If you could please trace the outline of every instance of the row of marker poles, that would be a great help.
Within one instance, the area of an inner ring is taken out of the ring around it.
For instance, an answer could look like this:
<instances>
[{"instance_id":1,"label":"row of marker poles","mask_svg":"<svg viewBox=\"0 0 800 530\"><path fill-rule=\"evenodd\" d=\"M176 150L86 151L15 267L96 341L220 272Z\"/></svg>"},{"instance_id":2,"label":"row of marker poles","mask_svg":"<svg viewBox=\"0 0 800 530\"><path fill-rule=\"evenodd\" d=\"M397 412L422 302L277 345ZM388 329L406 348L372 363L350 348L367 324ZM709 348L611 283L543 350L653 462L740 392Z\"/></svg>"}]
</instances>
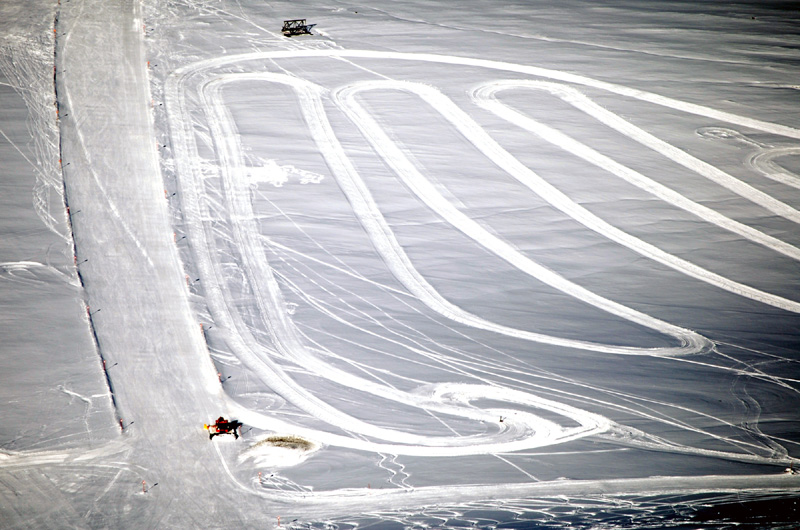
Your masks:
<instances>
[{"instance_id":1,"label":"row of marker poles","mask_svg":"<svg viewBox=\"0 0 800 530\"><path fill-rule=\"evenodd\" d=\"M149 490L158 485L158 483L153 484L152 488L147 488L146 481L142 480L142 492L145 493ZM124 421L120 417L119 422L121 430L125 429ZM91 317L93 313L91 311L89 306L87 304L86 310L89 317ZM103 358L103 367L104 371L107 371L106 362ZM77 261L77 255L74 255L74 261L76 266L80 264ZM58 118L60 108L59 110L56 106L56 114ZM148 70L151 66L150 61L147 61ZM57 34L57 30L55 27L53 30L54 34ZM67 215L70 215L69 207L67 207ZM143 30L146 35L146 28L143 24ZM63 160L59 159L59 165L62 166L62 161ZM203 325L200 323L201 331L203 331ZM278 517L278 524L280 527L280 517ZM132 425L135 422L129 422L128 426ZM56 71L56 67L54 64L53 70L54 68L54 74ZM222 383L223 381L221 377L221 374L218 374ZM89 259L85 259L82 263L85 263ZM112 367L117 365L119 363L114 363ZM58 2L59 6L62 2L59 0ZM101 311L98 308L95 313ZM167 192L165 189L165 196L167 196ZM259 473L260 478L261 473ZM188 281L188 274L187 279Z\"/></svg>"},{"instance_id":2,"label":"row of marker poles","mask_svg":"<svg viewBox=\"0 0 800 530\"><path fill-rule=\"evenodd\" d=\"M109 369L119 364L116 362L112 365L107 367L105 358L102 361L104 371L106 371L107 373L108 369Z\"/></svg>"},{"instance_id":3,"label":"row of marker poles","mask_svg":"<svg viewBox=\"0 0 800 530\"><path fill-rule=\"evenodd\" d=\"M147 488L145 479L142 482L142 492L145 493L154 487L158 485L158 483L154 483L150 488ZM120 418L119 422L121 430L126 429L122 418ZM86 304L86 310L89 317L93 315L89 306ZM106 361L104 358L102 361L104 371L107 371ZM74 255L74 261L76 266L79 265L77 255ZM58 119L60 113L56 102L56 115ZM63 168L62 161L63 160L59 159L59 166ZM68 206L67 209L67 215L70 216L70 211ZM151 66L149 61L146 62L149 69ZM53 29L54 34L57 34L57 28ZM143 24L143 30L146 35L146 29ZM80 263L85 263L89 259L85 259ZM56 69L55 64L53 68L55 75ZM61 5L61 0L58 0L58 5ZM135 422L130 422L128 426L132 425ZM101 311L99 309L94 312L95 313ZM115 363L111 367L115 366L119 363ZM280 516L278 522L280 527ZM201 325L201 331L202 329L202 323Z\"/></svg>"},{"instance_id":4,"label":"row of marker poles","mask_svg":"<svg viewBox=\"0 0 800 530\"><path fill-rule=\"evenodd\" d=\"M258 477L259 483L260 485L264 485L263 484L262 472L260 471L258 473ZM279 516L277 516L277 526L280 527L281 525L281 517Z\"/></svg>"}]
</instances>

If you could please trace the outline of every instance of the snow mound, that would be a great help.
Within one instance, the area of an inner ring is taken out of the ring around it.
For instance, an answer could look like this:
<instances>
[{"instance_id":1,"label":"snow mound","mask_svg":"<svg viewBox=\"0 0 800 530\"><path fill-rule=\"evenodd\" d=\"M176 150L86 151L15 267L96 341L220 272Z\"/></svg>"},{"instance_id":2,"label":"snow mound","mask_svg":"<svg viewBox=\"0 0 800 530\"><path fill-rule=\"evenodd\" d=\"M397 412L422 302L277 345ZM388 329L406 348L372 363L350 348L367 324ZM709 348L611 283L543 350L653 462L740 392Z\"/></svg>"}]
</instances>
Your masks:
<instances>
[{"instance_id":1,"label":"snow mound","mask_svg":"<svg viewBox=\"0 0 800 530\"><path fill-rule=\"evenodd\" d=\"M265 183L270 184L275 187L281 187L289 181L291 177L295 177L300 184L315 184L323 180L324 176L316 173L297 168L292 165L280 165L274 160L265 160L262 166L245 168L246 175L251 185L257 185L260 183Z\"/></svg>"}]
</instances>

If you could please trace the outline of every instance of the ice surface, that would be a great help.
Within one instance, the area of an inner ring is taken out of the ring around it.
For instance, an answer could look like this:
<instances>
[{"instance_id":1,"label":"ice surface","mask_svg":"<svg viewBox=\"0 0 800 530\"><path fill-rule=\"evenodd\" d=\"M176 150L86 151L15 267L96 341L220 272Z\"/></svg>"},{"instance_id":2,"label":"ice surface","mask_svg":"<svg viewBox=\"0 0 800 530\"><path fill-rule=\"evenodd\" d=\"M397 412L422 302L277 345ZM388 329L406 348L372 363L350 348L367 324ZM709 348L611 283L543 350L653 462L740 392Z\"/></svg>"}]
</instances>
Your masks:
<instances>
[{"instance_id":1,"label":"ice surface","mask_svg":"<svg viewBox=\"0 0 800 530\"><path fill-rule=\"evenodd\" d=\"M0 430L0 527L164 528L294 526L370 527L661 527L690 521L790 525L796 518L799 377L800 125L796 85L797 15L783 4L528 2L380 2L369 7L347 1L319 2L61 0L0 4L0 158L3 162L0 258L3 424ZM208 438L202 426L221 414L244 422L241 437ZM297 18L315 25L311 35L286 38L280 32L283 20ZM276 434L310 442L286 448L267 442Z\"/></svg>"}]
</instances>

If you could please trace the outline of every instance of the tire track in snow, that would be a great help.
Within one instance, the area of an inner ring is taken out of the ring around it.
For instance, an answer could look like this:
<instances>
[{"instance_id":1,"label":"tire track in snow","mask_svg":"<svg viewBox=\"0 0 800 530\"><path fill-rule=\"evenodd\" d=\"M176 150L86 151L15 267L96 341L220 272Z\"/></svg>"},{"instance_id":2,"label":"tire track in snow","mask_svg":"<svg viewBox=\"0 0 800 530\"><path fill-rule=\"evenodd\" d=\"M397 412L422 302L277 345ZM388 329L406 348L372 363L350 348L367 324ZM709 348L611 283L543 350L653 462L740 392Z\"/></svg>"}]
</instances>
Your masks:
<instances>
[{"instance_id":1,"label":"tire track in snow","mask_svg":"<svg viewBox=\"0 0 800 530\"><path fill-rule=\"evenodd\" d=\"M222 101L220 93L223 86L231 82L259 80L288 84L296 87L302 110L313 109L316 116L324 115L318 95L320 87L284 74L257 74L227 74L202 83L199 92L202 104L208 113L209 123L220 160L223 185L236 245L242 254L243 265L253 289L262 317L275 340L276 347L283 356L318 374L347 387L359 389L380 397L429 411L458 416L478 421L490 422L499 415L509 415L507 410L480 410L468 407L468 401L490 397L555 412L574 420L581 427L567 428L529 413L519 412L495 435L448 438L421 436L379 427L364 422L332 407L295 383L278 364L255 348L237 349L237 353L278 393L316 418L347 431L405 445L400 446L379 444L380 450L394 454L473 454L503 452L563 442L608 430L608 422L600 416L541 398L518 392L515 399L508 396L509 390L474 385L478 390L465 385L458 400L449 399L452 392L425 397L404 392L355 376L322 362L308 352L286 312L282 294L265 256L247 188L241 174L244 163L233 121ZM241 335L250 335L242 326L236 326ZM202 261L214 260L212 250ZM250 336L247 342L254 344Z\"/></svg>"},{"instance_id":2,"label":"tire track in snow","mask_svg":"<svg viewBox=\"0 0 800 530\"><path fill-rule=\"evenodd\" d=\"M800 130L791 127L742 116L632 88L596 80L588 77L539 67L482 59L421 53L409 53L361 50L293 50L293 51L259 52L215 58L192 64L177 71L173 76L182 79L226 65L262 59L276 60L282 58L315 57L385 59L401 61L417 61L456 65L473 66L518 73L587 86L684 112L719 120L786 137L800 139ZM752 188L709 165L695 159L689 160L685 158L686 154L654 137L641 137L651 148L660 149L680 163L694 165L695 170L745 196L756 198L764 206L787 218L794 218L799 212L765 194L760 195ZM800 304L772 295L755 293L749 289L734 291L743 296L758 296L759 300L795 312L800 308ZM729 288L736 287L723 278L705 276L707 280L721 281ZM627 122L620 119L615 125L624 129ZM703 275L703 271L689 266L695 274Z\"/></svg>"},{"instance_id":3,"label":"tire track in snow","mask_svg":"<svg viewBox=\"0 0 800 530\"><path fill-rule=\"evenodd\" d=\"M557 424L526 412L513 411L513 419L507 420L507 427L518 434L521 426L535 429L530 437L508 442L480 443L482 436L467 436L454 439L422 437L427 443L405 445L367 442L323 434L324 441L345 447L370 448L374 451L428 456L510 452L526 446L552 445L594 434L613 442L652 450L693 454L750 462L772 462L760 456L696 449L669 442L632 428L616 424L600 416L514 389L484 385L464 384L437 384L424 399L349 374L320 361L306 350L285 313L285 304L263 253L257 228L252 221L254 217L246 187L240 184L247 181L236 177L244 162L233 123L219 96L220 87L227 82L259 79L296 85L298 79L278 74L229 74L202 85L201 98L212 117L211 126L214 138L224 138L218 148L231 150L220 155L225 183L225 197L232 223L240 224L236 237L239 248L247 247L247 253L255 252L246 260L257 268L245 267L259 300L277 300L274 306L264 304L260 310L269 318L276 315L278 322L286 320L287 324L266 323L276 336L283 355L319 375L343 385L429 411L456 415L482 421L490 421L499 416L509 417L509 409L476 410L467 408L473 400L493 399L550 411L572 419L582 426L572 429L565 429ZM297 401L285 396L316 417L350 431L403 443L409 441L404 434L371 426L344 414L312 396L310 402ZM286 373L268 359L261 360L277 371L271 374L264 372L265 377L276 377L289 386L296 386ZM302 85L316 95L320 93L320 88L302 80ZM260 415L250 412L248 416L254 425L259 425ZM259 284L258 278L269 278L269 282ZM296 347L287 349L285 345L294 343ZM277 379L267 379L269 385ZM312 431L318 439L321 433ZM266 287L270 293L261 292Z\"/></svg>"},{"instance_id":4,"label":"tire track in snow","mask_svg":"<svg viewBox=\"0 0 800 530\"><path fill-rule=\"evenodd\" d=\"M497 93L505 90L524 89L546 91L621 133L736 193L741 196L793 221L800 221L800 212L722 171L657 138L613 113L599 106L574 88L565 85L548 82L524 80L511 80L490 83L473 90L471 96L475 103L509 122L535 134L541 138L615 175L649 193L708 222L796 260L800 260L800 249L723 215L691 200L675 191L619 163L570 137L515 110L497 99Z\"/></svg>"},{"instance_id":5,"label":"tire track in snow","mask_svg":"<svg viewBox=\"0 0 800 530\"><path fill-rule=\"evenodd\" d=\"M601 297L571 282L554 272L534 262L491 234L455 208L422 176L377 123L353 98L358 91L374 88L396 88L419 87L424 90L423 86L391 81L375 81L343 88L332 95L334 100L354 122L377 151L422 201L450 223L490 251L539 280L588 304L678 339L682 346L671 348L643 348L609 345L562 338L511 328L487 321L465 311L442 297L417 271L395 237L366 186L333 132L319 101L314 103L321 111L312 113L304 110L304 115L323 155L354 210L376 248L397 279L430 308L453 320L474 327L526 340L560 346L627 355L680 355L704 351L714 346L708 340L693 332L661 321Z\"/></svg>"},{"instance_id":6,"label":"tire track in snow","mask_svg":"<svg viewBox=\"0 0 800 530\"><path fill-rule=\"evenodd\" d=\"M295 57L360 57L405 60L415 60L486 67L557 78L599 87L628 96L699 114L712 116L779 134L797 135L798 131L790 128L726 114L695 105L684 108L682 103L675 100L611 85L578 76L536 68L491 61L420 54L327 50L268 52L218 58L194 64L179 70L168 79L166 87L167 107L171 115L170 126L175 143L181 196L187 216L190 235L207 292L210 310L223 328L228 327L233 332L229 338L234 341L238 354L255 345L255 351L264 349L245 333L241 337L238 332L245 328L225 324L242 324L238 315L233 314L225 302L226 289L217 282L214 275L220 268L213 258L216 249L207 236L213 235L209 213L197 190L202 188L199 159L185 93L187 84L211 73L213 68L241 61ZM477 447L430 447L377 443L331 434L323 434L313 429L299 428L249 410L232 403L231 407L239 410L240 414L248 423L264 428L289 427L295 432L313 437L323 436L326 443L357 449L395 454L442 455L475 454ZM650 449L699 454L708 452L664 442L654 441L636 442L636 430L611 425L610 429L618 434L618 441L624 437L626 445L645 447ZM748 455L712 452L715 457L774 463L764 458ZM521 398L534 407L546 408L551 405L565 407L547 400L543 401L523 392L519 392ZM501 389L503 401L515 401L516 393ZM487 387L474 385L480 400L486 396ZM567 416L575 411L571 408L560 408L558 413ZM501 447L487 447L495 452L515 445ZM579 416L584 417L585 411L577 411ZM524 445L527 441L521 440L517 445ZM284 311L279 305L276 310Z\"/></svg>"},{"instance_id":7,"label":"tire track in snow","mask_svg":"<svg viewBox=\"0 0 800 530\"><path fill-rule=\"evenodd\" d=\"M441 92L430 86L406 81L367 81L351 85L336 92L334 97L346 113L362 131L364 136L411 189L433 210L478 243L524 272L580 300L628 320L680 339L684 343L701 347L705 340L695 333L659 320L601 297L569 281L529 259L506 242L502 241L451 205L418 170L363 107L355 101L355 94L370 90L401 90L417 95L445 118L470 142L494 163L553 206L588 228L642 255L687 275L733 293L785 310L800 313L800 303L735 282L662 250L611 225L575 202L524 165L493 140L478 124ZM597 159L598 153L588 153L563 135L550 138L568 149ZM653 190L665 195L669 191L652 186ZM630 174L626 174L627 178L635 178Z\"/></svg>"},{"instance_id":8,"label":"tire track in snow","mask_svg":"<svg viewBox=\"0 0 800 530\"><path fill-rule=\"evenodd\" d=\"M783 148L773 148L762 151L750 157L746 163L766 177L773 180L795 188L800 189L800 178L798 175L791 173L774 162L774 159L789 156L796 156L800 155L800 147L787 147Z\"/></svg>"},{"instance_id":9,"label":"tire track in snow","mask_svg":"<svg viewBox=\"0 0 800 530\"><path fill-rule=\"evenodd\" d=\"M529 130L541 135L537 130L545 130L546 134L557 133L552 129L542 129L542 125L498 102L495 97L496 92L513 88L527 88L547 91L610 127L679 164L775 214L800 223L800 212L788 205L711 165L660 139L596 104L575 89L564 85L539 81L521 80L509 80L490 83L473 91L473 100L480 105L505 119L520 120L520 125ZM589 157L589 153L583 147L573 146L577 155ZM598 160L595 155L591 161ZM565 143L562 138L560 144Z\"/></svg>"},{"instance_id":10,"label":"tire track in snow","mask_svg":"<svg viewBox=\"0 0 800 530\"><path fill-rule=\"evenodd\" d=\"M488 250L531 276L590 305L646 327L677 338L684 346L678 348L650 349L606 346L608 353L671 355L697 352L711 347L710 341L691 331L669 324L602 297L568 280L528 258L506 242L498 238L456 208L438 192L388 136L380 125L354 100L357 94L366 90L385 89L404 90L417 95L435 108L471 142L501 168L514 171L513 175L529 182L531 172L503 150L445 96L433 88L416 83L388 81L370 81L347 86L334 93L333 98L361 131L373 147L423 202L448 222ZM520 338L555 344L555 338L497 326L499 330ZM561 205L567 201L558 196L559 192L534 175L533 177L552 189L549 195L530 183L531 188L550 202ZM457 317L474 326L488 329L485 322L466 320L473 315L462 314ZM393 252L408 260L398 243ZM378 211L372 199L361 198L369 201L371 211ZM353 173L346 176L353 182L359 177ZM450 303L445 301L438 304L443 307ZM582 343L583 349L594 349Z\"/></svg>"},{"instance_id":11,"label":"tire track in snow","mask_svg":"<svg viewBox=\"0 0 800 530\"><path fill-rule=\"evenodd\" d=\"M174 73L174 77L184 79L191 75L200 74L218 67L262 59L272 60L284 58L319 57L344 58L356 58L403 61L415 61L476 67L511 72L557 80L591 87L672 109L790 138L800 139L800 129L734 114L641 90L602 81L576 74L539 67L485 59L425 53L366 50L351 50L329 49L310 50L306 49L259 52L223 56L200 61L181 68Z\"/></svg>"},{"instance_id":12,"label":"tire track in snow","mask_svg":"<svg viewBox=\"0 0 800 530\"><path fill-rule=\"evenodd\" d=\"M744 161L747 166L767 178L794 188L800 189L800 176L782 167L774 162L775 158L800 155L800 147L775 147L770 144L755 140L737 130L724 127L710 126L712 127L702 127L696 130L697 135L706 139L740 144L756 150Z\"/></svg>"}]
</instances>

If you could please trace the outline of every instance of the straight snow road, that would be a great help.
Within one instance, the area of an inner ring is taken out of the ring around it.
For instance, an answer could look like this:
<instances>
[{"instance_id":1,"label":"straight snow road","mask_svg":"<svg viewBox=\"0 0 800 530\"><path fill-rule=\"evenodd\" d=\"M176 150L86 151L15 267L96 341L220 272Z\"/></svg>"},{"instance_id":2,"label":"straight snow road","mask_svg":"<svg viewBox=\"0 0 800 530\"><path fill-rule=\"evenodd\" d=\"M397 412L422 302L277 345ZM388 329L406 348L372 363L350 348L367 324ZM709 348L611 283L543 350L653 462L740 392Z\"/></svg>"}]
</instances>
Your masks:
<instances>
[{"instance_id":1,"label":"straight snow road","mask_svg":"<svg viewBox=\"0 0 800 530\"><path fill-rule=\"evenodd\" d=\"M139 2L105 0L62 4L58 24L56 79L61 118L62 156L68 201L71 211L79 267L100 352L110 368L108 374L124 429L122 439L129 444L130 461L147 483L160 485L152 494L166 496L183 509L160 512L172 503L154 503L148 518L153 527L207 525L222 520L221 509L232 501L226 470L203 432L202 423L226 413L221 388L206 348L198 321L193 318L182 268L174 241L154 141L142 23ZM129 485L117 483L115 490L137 492L136 481ZM244 509L241 521L248 520Z\"/></svg>"}]
</instances>

